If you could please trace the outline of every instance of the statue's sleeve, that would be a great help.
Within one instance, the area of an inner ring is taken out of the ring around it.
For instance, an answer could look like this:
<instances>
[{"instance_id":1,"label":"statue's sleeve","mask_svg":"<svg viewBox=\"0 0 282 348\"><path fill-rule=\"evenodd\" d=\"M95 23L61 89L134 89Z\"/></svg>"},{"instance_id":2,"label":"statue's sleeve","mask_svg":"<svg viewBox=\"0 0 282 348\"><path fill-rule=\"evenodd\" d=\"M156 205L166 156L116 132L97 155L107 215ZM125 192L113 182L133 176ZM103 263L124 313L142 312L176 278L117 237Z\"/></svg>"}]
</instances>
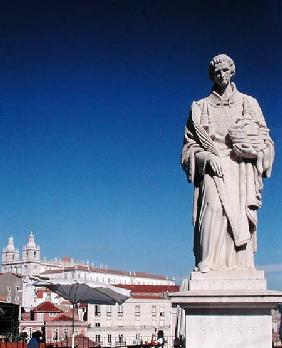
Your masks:
<instances>
[{"instance_id":1,"label":"statue's sleeve","mask_svg":"<svg viewBox=\"0 0 282 348\"><path fill-rule=\"evenodd\" d=\"M195 122L200 124L200 120L201 110L197 103L193 102L192 106L185 128L183 146L181 159L181 163L184 170L187 176L188 182L194 182L197 175L203 175L205 171L206 166L209 154L209 152L204 150L200 143L200 142L195 130Z\"/></svg>"},{"instance_id":2,"label":"statue's sleeve","mask_svg":"<svg viewBox=\"0 0 282 348\"><path fill-rule=\"evenodd\" d=\"M261 173L263 177L270 177L272 169L274 158L275 153L274 148L274 143L269 134L267 138L265 141L266 148L258 155L257 168L259 172L260 173ZM261 128L263 129L267 129L267 126L261 109L259 105L259 104L255 98L249 96L248 99L252 109L254 111L256 118L256 120Z\"/></svg>"},{"instance_id":3,"label":"statue's sleeve","mask_svg":"<svg viewBox=\"0 0 282 348\"><path fill-rule=\"evenodd\" d=\"M250 96L247 96L249 102L252 110L253 110L255 114L256 120L259 124L261 128L266 128L266 123L261 109L259 104L256 99Z\"/></svg>"}]
</instances>

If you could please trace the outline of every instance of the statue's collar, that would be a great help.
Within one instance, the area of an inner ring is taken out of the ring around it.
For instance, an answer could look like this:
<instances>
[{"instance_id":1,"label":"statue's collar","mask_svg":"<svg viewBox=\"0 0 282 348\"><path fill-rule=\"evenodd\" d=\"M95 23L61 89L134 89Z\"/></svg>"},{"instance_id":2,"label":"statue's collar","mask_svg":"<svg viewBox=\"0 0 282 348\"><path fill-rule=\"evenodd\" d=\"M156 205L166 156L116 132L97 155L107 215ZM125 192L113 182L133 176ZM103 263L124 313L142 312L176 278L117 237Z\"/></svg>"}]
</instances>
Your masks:
<instances>
[{"instance_id":1,"label":"statue's collar","mask_svg":"<svg viewBox=\"0 0 282 348\"><path fill-rule=\"evenodd\" d=\"M232 106L238 104L240 101L241 100L239 91L237 89L234 83L231 83L232 89L233 91L230 96L226 99L222 98L217 92L213 91L211 93L207 98L209 104L210 104L216 107L228 106Z\"/></svg>"}]
</instances>

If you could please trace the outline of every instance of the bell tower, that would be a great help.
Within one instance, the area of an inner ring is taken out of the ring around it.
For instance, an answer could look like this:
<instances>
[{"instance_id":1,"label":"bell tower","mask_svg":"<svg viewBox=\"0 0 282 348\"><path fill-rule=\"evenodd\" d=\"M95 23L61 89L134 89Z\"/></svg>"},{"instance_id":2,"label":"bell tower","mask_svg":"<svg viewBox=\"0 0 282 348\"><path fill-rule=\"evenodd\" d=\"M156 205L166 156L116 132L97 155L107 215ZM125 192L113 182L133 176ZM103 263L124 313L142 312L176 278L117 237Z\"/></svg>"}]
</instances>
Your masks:
<instances>
[{"instance_id":1,"label":"bell tower","mask_svg":"<svg viewBox=\"0 0 282 348\"><path fill-rule=\"evenodd\" d=\"M2 253L2 270L5 271L14 271L14 267L12 266L18 262L20 258L19 255L19 251L15 248L14 243L13 237L11 235L8 239L8 243L6 247L7 248L3 248Z\"/></svg>"},{"instance_id":2,"label":"bell tower","mask_svg":"<svg viewBox=\"0 0 282 348\"><path fill-rule=\"evenodd\" d=\"M40 246L36 245L33 232L31 231L29 235L28 242L23 248L23 257L22 257L24 264L25 262L24 269L24 274L30 275L33 274L38 274L40 270Z\"/></svg>"}]
</instances>

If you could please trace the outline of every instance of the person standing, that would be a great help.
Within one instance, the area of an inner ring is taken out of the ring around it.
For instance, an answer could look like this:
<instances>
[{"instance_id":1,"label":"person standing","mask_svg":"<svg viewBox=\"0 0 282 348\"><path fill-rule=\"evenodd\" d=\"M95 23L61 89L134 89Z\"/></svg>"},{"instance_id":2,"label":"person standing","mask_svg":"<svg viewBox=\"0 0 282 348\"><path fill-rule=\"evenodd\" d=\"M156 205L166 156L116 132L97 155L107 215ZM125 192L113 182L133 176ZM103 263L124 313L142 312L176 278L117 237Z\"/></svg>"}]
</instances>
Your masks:
<instances>
[{"instance_id":1,"label":"person standing","mask_svg":"<svg viewBox=\"0 0 282 348\"><path fill-rule=\"evenodd\" d=\"M40 346L40 340L42 336L42 333L40 331L36 331L32 333L32 336L27 345L28 348L39 348Z\"/></svg>"}]
</instances>

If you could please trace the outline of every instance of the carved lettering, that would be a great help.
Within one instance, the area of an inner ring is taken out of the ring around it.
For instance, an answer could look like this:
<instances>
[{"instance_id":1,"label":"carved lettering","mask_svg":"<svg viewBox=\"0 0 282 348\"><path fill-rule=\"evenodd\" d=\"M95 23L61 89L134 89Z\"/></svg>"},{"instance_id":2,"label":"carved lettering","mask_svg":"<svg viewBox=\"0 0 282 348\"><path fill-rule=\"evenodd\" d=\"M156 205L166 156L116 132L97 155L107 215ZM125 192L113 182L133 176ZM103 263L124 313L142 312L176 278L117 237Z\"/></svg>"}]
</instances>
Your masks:
<instances>
[{"instance_id":1,"label":"carved lettering","mask_svg":"<svg viewBox=\"0 0 282 348\"><path fill-rule=\"evenodd\" d=\"M207 335L211 334L215 336L234 336L251 335L255 335L257 332L257 327L252 326L246 327L241 327L237 326L235 327L229 326L217 327L212 326L208 327L200 327L200 335Z\"/></svg>"}]
</instances>

